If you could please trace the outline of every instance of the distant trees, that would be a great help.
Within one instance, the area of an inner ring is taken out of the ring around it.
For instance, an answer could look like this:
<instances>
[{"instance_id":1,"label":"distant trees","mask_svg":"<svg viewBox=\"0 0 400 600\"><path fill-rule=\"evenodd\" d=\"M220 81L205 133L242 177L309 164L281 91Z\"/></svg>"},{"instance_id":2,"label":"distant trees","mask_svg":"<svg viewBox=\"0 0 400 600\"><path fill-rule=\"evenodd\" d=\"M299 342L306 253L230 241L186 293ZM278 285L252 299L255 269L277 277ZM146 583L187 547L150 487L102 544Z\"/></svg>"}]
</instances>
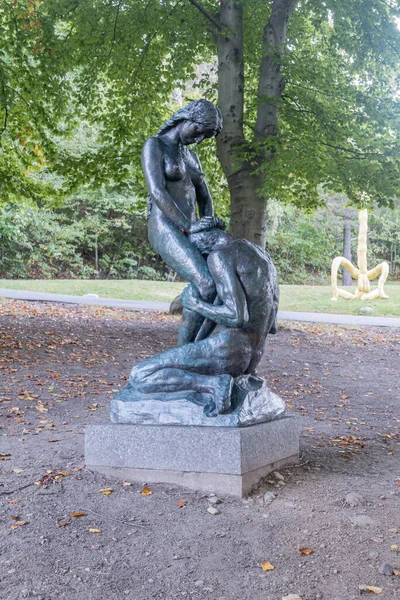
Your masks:
<instances>
[{"instance_id":1,"label":"distant trees","mask_svg":"<svg viewBox=\"0 0 400 600\"><path fill-rule=\"evenodd\" d=\"M173 276L155 254L147 241L147 225L144 217L143 202L103 187L96 194L85 192L72 195L63 207L53 209L28 207L23 203L14 203L0 209L0 278L130 278L165 279ZM327 199L327 207L319 210L312 217L292 206L272 201L268 205L267 221L268 231L267 247L278 269L280 281L294 284L311 283L328 284L332 258L342 253L343 237L343 197L335 196ZM400 207L397 202L397 210L393 211L384 208L371 211L369 216L368 261L371 265L385 260L390 263L390 280L400 280ZM351 215L353 256L355 257L358 230L357 211L353 210Z\"/></svg>"}]
</instances>

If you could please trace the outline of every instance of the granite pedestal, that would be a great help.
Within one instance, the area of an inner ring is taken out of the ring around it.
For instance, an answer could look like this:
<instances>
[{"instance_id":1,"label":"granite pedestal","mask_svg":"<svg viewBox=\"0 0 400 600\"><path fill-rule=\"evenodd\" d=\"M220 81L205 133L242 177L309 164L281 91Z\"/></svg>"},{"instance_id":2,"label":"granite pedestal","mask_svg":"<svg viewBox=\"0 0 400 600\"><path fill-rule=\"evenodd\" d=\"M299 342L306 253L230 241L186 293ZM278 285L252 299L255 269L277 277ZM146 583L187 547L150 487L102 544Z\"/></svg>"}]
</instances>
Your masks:
<instances>
[{"instance_id":1,"label":"granite pedestal","mask_svg":"<svg viewBox=\"0 0 400 600\"><path fill-rule=\"evenodd\" d=\"M163 483L174 484L196 490L243 497L249 494L254 486L270 472L297 460L299 451L299 427L296 417L286 417L277 420L244 427L216 427L169 425L162 426L108 423L87 426L85 440L85 460L87 468L123 479L145 483Z\"/></svg>"}]
</instances>

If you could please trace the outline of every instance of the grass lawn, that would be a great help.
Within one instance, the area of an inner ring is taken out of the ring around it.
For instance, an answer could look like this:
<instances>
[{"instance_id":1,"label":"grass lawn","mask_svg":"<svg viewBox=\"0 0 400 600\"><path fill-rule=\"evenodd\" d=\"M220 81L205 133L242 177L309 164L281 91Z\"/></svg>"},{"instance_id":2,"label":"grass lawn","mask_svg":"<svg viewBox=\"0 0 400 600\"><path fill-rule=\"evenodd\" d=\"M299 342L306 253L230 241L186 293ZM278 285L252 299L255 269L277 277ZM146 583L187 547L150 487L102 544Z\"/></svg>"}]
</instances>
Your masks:
<instances>
[{"instance_id":1,"label":"grass lawn","mask_svg":"<svg viewBox=\"0 0 400 600\"><path fill-rule=\"evenodd\" d=\"M73 295L83 295L89 293L95 293L102 297L107 297L134 300L148 300L169 302L182 290L185 284L155 281L134 280L11 280L0 279L0 288L68 294ZM281 285L281 293L280 310L288 311L337 313L348 314L358 314L360 308L364 306L372 306L375 316L400 317L400 283L385 284L385 290L389 298L388 300L362 301L353 301L340 298L335 302L331 300L330 286L319 286Z\"/></svg>"}]
</instances>

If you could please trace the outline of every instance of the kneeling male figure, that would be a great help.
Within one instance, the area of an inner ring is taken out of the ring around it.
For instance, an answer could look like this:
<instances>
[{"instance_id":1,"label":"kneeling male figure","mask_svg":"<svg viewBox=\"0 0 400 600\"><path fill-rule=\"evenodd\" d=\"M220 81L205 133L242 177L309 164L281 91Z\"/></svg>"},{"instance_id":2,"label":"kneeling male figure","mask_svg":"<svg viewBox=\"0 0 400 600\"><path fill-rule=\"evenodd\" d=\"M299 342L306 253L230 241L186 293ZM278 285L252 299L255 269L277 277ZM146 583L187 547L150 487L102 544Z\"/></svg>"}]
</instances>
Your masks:
<instances>
[{"instance_id":1,"label":"kneeling male figure","mask_svg":"<svg viewBox=\"0 0 400 600\"><path fill-rule=\"evenodd\" d=\"M261 358L267 334L276 332L279 295L276 270L268 254L251 242L231 235L220 229L211 229L190 235L190 239L207 259L208 267L216 285L218 296L213 305L203 301L193 285L187 286L181 296L184 307L215 323L214 329L206 339L168 350L134 366L130 376L130 384L142 399L144 395L166 401L184 397L197 404L204 405L206 414L211 417L229 411L231 407L231 396L234 378L244 374L253 374Z\"/></svg>"}]
</instances>

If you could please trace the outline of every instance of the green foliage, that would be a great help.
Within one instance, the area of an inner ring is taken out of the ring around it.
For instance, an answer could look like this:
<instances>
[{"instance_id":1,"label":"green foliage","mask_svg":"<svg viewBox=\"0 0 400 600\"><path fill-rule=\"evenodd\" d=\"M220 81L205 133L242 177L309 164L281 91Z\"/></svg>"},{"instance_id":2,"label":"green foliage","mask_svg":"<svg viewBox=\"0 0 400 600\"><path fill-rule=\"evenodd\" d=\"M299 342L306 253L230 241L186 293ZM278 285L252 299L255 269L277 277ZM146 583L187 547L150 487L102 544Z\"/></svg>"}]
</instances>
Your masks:
<instances>
[{"instance_id":1,"label":"green foliage","mask_svg":"<svg viewBox=\"0 0 400 600\"><path fill-rule=\"evenodd\" d=\"M52 211L46 208L28 208L22 204L12 204L0 211L0 275L7 278L98 277L106 278L115 277L124 278L163 279L168 275L163 264L156 256L147 241L147 227L144 215L143 204L130 197L123 196L116 193L108 193L103 189L96 194L87 192L78 194L70 198L64 208L59 208Z\"/></svg>"},{"instance_id":2,"label":"green foliage","mask_svg":"<svg viewBox=\"0 0 400 600\"><path fill-rule=\"evenodd\" d=\"M140 165L140 154L144 139L153 134L177 106L173 99L177 88L185 91L182 103L200 94L216 101L216 78L211 75L217 51L209 22L190 2L178 0L4 0L0 6L0 204L23 200L43 206L50 201L57 204L74 193L110 186L122 194L130 193L144 199L146 195ZM400 53L400 34L395 22L399 14L399 1L365 0L325 0L305 0L298 3L289 23L287 47L283 61L286 85L280 105L279 134L261 143L270 159L258 164L259 147L253 141L263 29L269 18L271 2L244 0L245 109L246 157L266 173L265 197L273 197L310 211L323 203L316 187L322 183L328 189L344 193L356 206L368 203L390 204L399 193L400 169L399 127L400 123L398 60ZM138 257L144 249L130 255L128 249L124 268L119 261L118 243L128 231L128 224L115 226L116 240L109 243L106 225L99 214L91 213L84 226L86 249L82 254L84 262L95 249L95 237L99 246L98 269L111 275L115 269L131 273L143 267ZM229 202L226 183L215 157L215 144L211 140L200 147L201 160L221 215L228 215ZM202 0L202 5L212 15L218 16L219 4L216 0ZM197 65L211 65L196 74Z\"/></svg>"},{"instance_id":3,"label":"green foliage","mask_svg":"<svg viewBox=\"0 0 400 600\"><path fill-rule=\"evenodd\" d=\"M267 239L267 249L276 265L281 283L291 284L326 284L330 282L330 271L333 258L343 254L343 218L337 215L343 203L341 198L331 197L327 207L318 211L312 216L290 206L284 206L276 202L269 203L268 211L269 233ZM367 249L368 253L367 260L370 268L383 261L387 261L390 267L389 280L400 280L400 211L397 201L395 210L382 208L370 213ZM352 222L352 252L353 264L357 264L357 247L358 225L357 212Z\"/></svg>"}]
</instances>

